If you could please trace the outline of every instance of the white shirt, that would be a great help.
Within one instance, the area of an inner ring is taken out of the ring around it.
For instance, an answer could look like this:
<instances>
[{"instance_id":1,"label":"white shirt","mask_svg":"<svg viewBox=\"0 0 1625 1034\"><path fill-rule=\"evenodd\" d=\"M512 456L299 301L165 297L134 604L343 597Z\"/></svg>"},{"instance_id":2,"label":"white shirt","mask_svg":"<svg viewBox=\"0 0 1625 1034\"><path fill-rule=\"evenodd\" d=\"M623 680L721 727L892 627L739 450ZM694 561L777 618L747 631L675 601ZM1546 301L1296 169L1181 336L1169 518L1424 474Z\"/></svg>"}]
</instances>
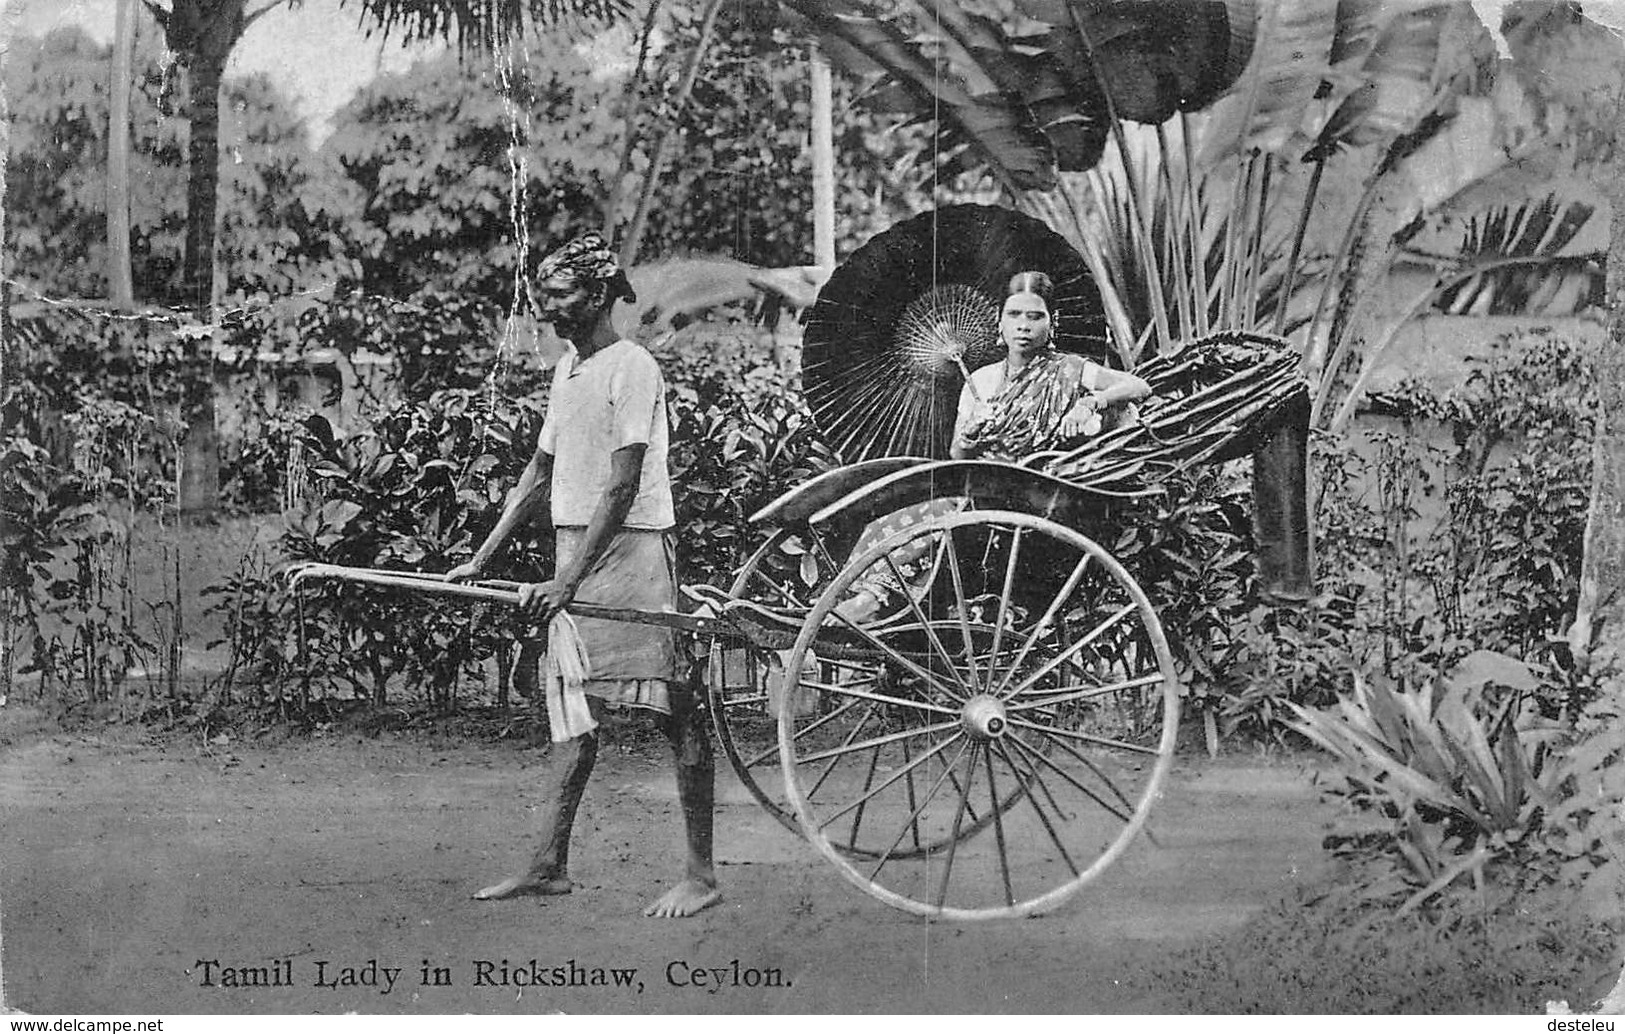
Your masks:
<instances>
[{"instance_id":1,"label":"white shirt","mask_svg":"<svg viewBox=\"0 0 1625 1034\"><path fill-rule=\"evenodd\" d=\"M556 365L548 410L539 437L539 447L554 457L551 491L551 516L555 527L587 526L610 479L610 453L629 445L646 444L638 492L623 526L629 529L664 530L675 524L668 463L668 422L663 379L656 361L642 346L623 338L582 360L572 346Z\"/></svg>"}]
</instances>

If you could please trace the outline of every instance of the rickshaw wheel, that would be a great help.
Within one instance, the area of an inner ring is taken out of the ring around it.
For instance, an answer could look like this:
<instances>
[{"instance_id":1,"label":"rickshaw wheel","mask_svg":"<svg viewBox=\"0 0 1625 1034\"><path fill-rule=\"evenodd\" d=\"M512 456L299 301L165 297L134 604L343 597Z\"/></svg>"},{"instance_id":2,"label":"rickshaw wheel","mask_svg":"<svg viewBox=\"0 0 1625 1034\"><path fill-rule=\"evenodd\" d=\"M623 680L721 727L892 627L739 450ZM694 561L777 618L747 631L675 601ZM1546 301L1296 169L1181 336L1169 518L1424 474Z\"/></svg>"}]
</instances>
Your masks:
<instances>
[{"instance_id":1,"label":"rickshaw wheel","mask_svg":"<svg viewBox=\"0 0 1625 1034\"><path fill-rule=\"evenodd\" d=\"M779 765L776 739L768 749L753 748L740 740L739 731L750 726L752 719L773 717L767 692L766 659L747 650L734 654L748 670L744 686L726 686L723 672L725 643L713 642L708 692L713 726L723 752L743 786L765 810L789 830L799 835L801 829L783 799L764 789L763 782L777 789ZM778 527L741 567L729 589L730 597L803 612L840 566L822 550L814 532ZM801 562L802 556L811 556L811 561Z\"/></svg>"},{"instance_id":2,"label":"rickshaw wheel","mask_svg":"<svg viewBox=\"0 0 1625 1034\"><path fill-rule=\"evenodd\" d=\"M1142 829L1171 762L1177 730L1178 682L1161 625L1142 589L1106 550L1082 534L1042 517L1010 511L968 510L897 532L850 560L810 607L788 664L797 681L839 701L844 714L811 736L802 733L787 695L779 714L780 757L786 796L804 836L853 883L887 904L923 916L973 920L1030 915L1056 908L1118 858ZM883 572L908 585L900 558L920 556L922 543L945 554L929 585L906 593L914 621L877 628L850 621L840 609L854 587ZM834 657L863 677L823 675Z\"/></svg>"},{"instance_id":3,"label":"rickshaw wheel","mask_svg":"<svg viewBox=\"0 0 1625 1034\"><path fill-rule=\"evenodd\" d=\"M768 690L767 659L742 650L737 656L750 672L744 685L728 686L723 676L725 643L713 641L708 692L713 727L722 750L743 786L764 810L794 834L801 835L801 826L782 793L780 749L776 735L776 709ZM729 590L730 596L804 614L841 568L813 529L777 528L741 567ZM826 724L828 711L817 707L797 717L797 737L814 735ZM752 747L740 733L758 721L764 723L774 721L775 736L770 744ZM959 837L972 836L992 822L992 813L980 813L961 828ZM908 857L943 846L941 840L900 847L894 857ZM862 857L867 852L860 845L842 844L842 849ZM1019 797L1014 793L1005 796L1004 807L1009 808ZM787 671L780 678L781 685L791 685ZM829 710L839 710L839 701Z\"/></svg>"}]
</instances>

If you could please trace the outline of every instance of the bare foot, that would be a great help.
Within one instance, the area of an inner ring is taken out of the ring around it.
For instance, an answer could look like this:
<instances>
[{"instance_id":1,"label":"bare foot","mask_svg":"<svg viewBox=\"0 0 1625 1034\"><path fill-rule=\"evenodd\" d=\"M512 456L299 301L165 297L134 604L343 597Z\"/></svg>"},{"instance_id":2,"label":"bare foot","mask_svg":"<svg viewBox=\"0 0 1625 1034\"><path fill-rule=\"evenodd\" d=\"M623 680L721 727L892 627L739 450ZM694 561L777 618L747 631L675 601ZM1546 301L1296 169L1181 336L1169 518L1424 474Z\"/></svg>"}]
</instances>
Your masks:
<instances>
[{"instance_id":1,"label":"bare foot","mask_svg":"<svg viewBox=\"0 0 1625 1034\"><path fill-rule=\"evenodd\" d=\"M671 889L643 911L645 916L659 918L677 918L690 916L719 902L722 898L719 888L689 877Z\"/></svg>"},{"instance_id":2,"label":"bare foot","mask_svg":"<svg viewBox=\"0 0 1625 1034\"><path fill-rule=\"evenodd\" d=\"M552 896L570 894L574 886L567 877L539 877L528 875L514 877L478 891L472 895L474 900L498 900L526 896Z\"/></svg>"}]
</instances>

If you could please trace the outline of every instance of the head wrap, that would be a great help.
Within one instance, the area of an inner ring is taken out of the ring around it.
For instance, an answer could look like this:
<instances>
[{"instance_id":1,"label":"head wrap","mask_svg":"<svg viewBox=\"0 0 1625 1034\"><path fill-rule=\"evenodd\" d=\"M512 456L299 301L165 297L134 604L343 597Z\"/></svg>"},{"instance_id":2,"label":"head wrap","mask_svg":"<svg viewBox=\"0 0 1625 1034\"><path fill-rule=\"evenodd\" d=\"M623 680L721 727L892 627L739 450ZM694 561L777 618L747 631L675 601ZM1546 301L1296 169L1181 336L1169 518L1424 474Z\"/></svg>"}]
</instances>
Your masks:
<instances>
[{"instance_id":1,"label":"head wrap","mask_svg":"<svg viewBox=\"0 0 1625 1034\"><path fill-rule=\"evenodd\" d=\"M589 231L563 245L542 259L536 268L535 279L539 281L556 277L570 282L593 281L608 285L610 301L620 296L631 302L636 302L636 297L615 253L601 234L596 231Z\"/></svg>"},{"instance_id":2,"label":"head wrap","mask_svg":"<svg viewBox=\"0 0 1625 1034\"><path fill-rule=\"evenodd\" d=\"M612 280L621 269L617 256L600 233L590 231L565 244L544 258L538 265L536 276L538 280L557 277L573 281L587 279L605 282Z\"/></svg>"}]
</instances>

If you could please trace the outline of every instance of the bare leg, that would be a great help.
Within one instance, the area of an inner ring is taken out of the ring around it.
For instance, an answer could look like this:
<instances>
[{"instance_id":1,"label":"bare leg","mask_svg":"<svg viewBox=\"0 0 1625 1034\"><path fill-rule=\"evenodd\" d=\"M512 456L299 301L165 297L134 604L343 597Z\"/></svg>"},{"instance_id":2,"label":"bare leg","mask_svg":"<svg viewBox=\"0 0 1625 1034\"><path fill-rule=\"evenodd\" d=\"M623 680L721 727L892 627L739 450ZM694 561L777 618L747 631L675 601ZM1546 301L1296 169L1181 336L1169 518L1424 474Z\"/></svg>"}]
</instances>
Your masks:
<instances>
[{"instance_id":1,"label":"bare leg","mask_svg":"<svg viewBox=\"0 0 1625 1034\"><path fill-rule=\"evenodd\" d=\"M540 665L544 652L545 641L533 638L520 641L514 666L513 684L517 692L526 699L535 700L541 696L540 673Z\"/></svg>"},{"instance_id":2,"label":"bare leg","mask_svg":"<svg viewBox=\"0 0 1625 1034\"><path fill-rule=\"evenodd\" d=\"M698 704L698 682L696 678L686 687L673 687L672 699L673 715L663 726L673 747L679 797L684 817L686 841L686 870L684 879L645 909L645 916L660 918L677 918L692 915L722 900L713 863L714 759L705 716Z\"/></svg>"},{"instance_id":3,"label":"bare leg","mask_svg":"<svg viewBox=\"0 0 1625 1034\"><path fill-rule=\"evenodd\" d=\"M568 876L568 852L573 822L595 762L598 744L597 732L593 732L555 745L548 775L548 798L543 820L542 841L526 872L477 891L473 896L477 900L498 900L519 896L568 894L573 888Z\"/></svg>"}]
</instances>

